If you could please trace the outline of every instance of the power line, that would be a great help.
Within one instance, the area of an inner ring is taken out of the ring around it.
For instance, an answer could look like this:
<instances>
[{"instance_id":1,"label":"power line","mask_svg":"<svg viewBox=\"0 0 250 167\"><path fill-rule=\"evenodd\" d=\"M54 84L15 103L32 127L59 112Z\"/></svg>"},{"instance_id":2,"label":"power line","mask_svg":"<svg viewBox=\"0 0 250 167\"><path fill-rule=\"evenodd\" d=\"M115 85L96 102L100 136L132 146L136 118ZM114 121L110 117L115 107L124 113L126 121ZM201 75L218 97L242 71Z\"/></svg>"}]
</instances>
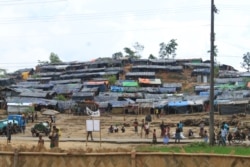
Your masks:
<instances>
[{"instance_id":1,"label":"power line","mask_svg":"<svg viewBox=\"0 0 250 167\"><path fill-rule=\"evenodd\" d=\"M50 3L66 2L68 0L54 0L38 1L31 1L15 0L12 1L6 0L2 1L0 1L0 5L3 6L9 6L24 5L36 5Z\"/></svg>"},{"instance_id":2,"label":"power line","mask_svg":"<svg viewBox=\"0 0 250 167\"><path fill-rule=\"evenodd\" d=\"M21 17L1 18L0 20L0 24L19 23L46 22L50 22L67 21L74 20L72 21L77 21L82 20L80 21L91 20L106 19L113 18L111 19L126 17L131 15L139 17L142 16L151 16L166 15L174 13L180 13L201 12L205 11L203 10L199 7L192 7L194 8L189 8L189 10L184 11L183 8L173 8L153 9L148 10L132 11L122 11L106 12L90 14L78 14L58 15L43 16L31 17Z\"/></svg>"}]
</instances>

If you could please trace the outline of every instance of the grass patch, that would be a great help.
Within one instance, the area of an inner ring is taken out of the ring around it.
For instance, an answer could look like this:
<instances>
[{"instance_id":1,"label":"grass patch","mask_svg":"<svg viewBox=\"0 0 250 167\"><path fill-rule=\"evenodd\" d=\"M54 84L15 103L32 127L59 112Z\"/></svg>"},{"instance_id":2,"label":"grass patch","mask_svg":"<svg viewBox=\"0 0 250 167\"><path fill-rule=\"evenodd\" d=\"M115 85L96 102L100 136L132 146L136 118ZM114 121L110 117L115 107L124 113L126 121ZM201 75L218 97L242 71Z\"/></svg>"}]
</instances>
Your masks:
<instances>
[{"instance_id":1,"label":"grass patch","mask_svg":"<svg viewBox=\"0 0 250 167\"><path fill-rule=\"evenodd\" d=\"M250 155L250 151L249 147L243 146L211 146L203 142L197 142L186 145L174 146L169 145L169 146L145 146L140 146L136 148L136 151L141 152L158 152L177 153L200 153L217 154L236 155L241 155L248 156Z\"/></svg>"}]
</instances>

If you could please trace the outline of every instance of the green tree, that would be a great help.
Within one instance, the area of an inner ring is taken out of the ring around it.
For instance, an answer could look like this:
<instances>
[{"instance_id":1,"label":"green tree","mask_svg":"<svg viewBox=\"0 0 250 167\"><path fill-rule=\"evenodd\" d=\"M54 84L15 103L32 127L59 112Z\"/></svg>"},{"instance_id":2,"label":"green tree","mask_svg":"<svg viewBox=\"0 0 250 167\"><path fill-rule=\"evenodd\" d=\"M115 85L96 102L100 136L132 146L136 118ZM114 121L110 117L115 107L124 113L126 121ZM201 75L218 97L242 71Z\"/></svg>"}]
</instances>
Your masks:
<instances>
[{"instance_id":1,"label":"green tree","mask_svg":"<svg viewBox=\"0 0 250 167\"><path fill-rule=\"evenodd\" d=\"M149 59L158 59L152 54L150 54L148 58Z\"/></svg>"},{"instance_id":2,"label":"green tree","mask_svg":"<svg viewBox=\"0 0 250 167\"><path fill-rule=\"evenodd\" d=\"M49 61L44 61L38 60L38 65L44 65L49 64Z\"/></svg>"},{"instance_id":3,"label":"green tree","mask_svg":"<svg viewBox=\"0 0 250 167\"><path fill-rule=\"evenodd\" d=\"M141 55L144 49L144 46L140 44L137 42L133 45L133 46L135 50L135 55L137 58L141 58Z\"/></svg>"},{"instance_id":4,"label":"green tree","mask_svg":"<svg viewBox=\"0 0 250 167\"><path fill-rule=\"evenodd\" d=\"M106 76L104 77L108 80L109 84L110 85L114 85L116 83L117 79L115 75L110 75L112 76Z\"/></svg>"},{"instance_id":5,"label":"green tree","mask_svg":"<svg viewBox=\"0 0 250 167\"><path fill-rule=\"evenodd\" d=\"M218 49L216 44L214 47L214 57L217 57L218 55ZM206 51L209 53L211 53L211 50Z\"/></svg>"},{"instance_id":6,"label":"green tree","mask_svg":"<svg viewBox=\"0 0 250 167\"><path fill-rule=\"evenodd\" d=\"M248 52L244 54L243 57L243 62L241 62L241 67L247 70L248 73L250 70L250 53Z\"/></svg>"},{"instance_id":7,"label":"green tree","mask_svg":"<svg viewBox=\"0 0 250 167\"><path fill-rule=\"evenodd\" d=\"M56 100L66 101L66 99L64 95L59 94L59 95L56 96L55 99Z\"/></svg>"},{"instance_id":8,"label":"green tree","mask_svg":"<svg viewBox=\"0 0 250 167\"><path fill-rule=\"evenodd\" d=\"M159 56L160 58L165 59L165 56L168 60L169 59L171 55L173 59L176 57L176 52L178 44L177 45L176 39L171 39L168 44L163 43L165 42L160 43L160 47Z\"/></svg>"},{"instance_id":9,"label":"green tree","mask_svg":"<svg viewBox=\"0 0 250 167\"><path fill-rule=\"evenodd\" d=\"M113 54L112 57L114 59L119 59L123 57L123 56L122 52L117 52Z\"/></svg>"},{"instance_id":10,"label":"green tree","mask_svg":"<svg viewBox=\"0 0 250 167\"><path fill-rule=\"evenodd\" d=\"M57 54L56 54L52 52L51 53L49 59L50 59L50 63L61 63L62 62Z\"/></svg>"},{"instance_id":11,"label":"green tree","mask_svg":"<svg viewBox=\"0 0 250 167\"><path fill-rule=\"evenodd\" d=\"M137 53L131 49L127 47L125 47L124 50L126 54L125 57L133 58L137 58L136 57L135 53Z\"/></svg>"}]
</instances>

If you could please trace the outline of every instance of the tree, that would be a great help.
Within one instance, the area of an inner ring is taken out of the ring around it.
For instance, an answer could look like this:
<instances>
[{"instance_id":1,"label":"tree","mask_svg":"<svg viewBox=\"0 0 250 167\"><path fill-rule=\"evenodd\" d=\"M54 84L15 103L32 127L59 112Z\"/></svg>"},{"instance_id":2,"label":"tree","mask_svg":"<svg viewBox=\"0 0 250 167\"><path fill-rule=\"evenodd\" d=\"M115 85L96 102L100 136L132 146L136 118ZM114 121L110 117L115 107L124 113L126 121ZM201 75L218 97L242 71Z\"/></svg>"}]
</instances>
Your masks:
<instances>
[{"instance_id":1,"label":"tree","mask_svg":"<svg viewBox=\"0 0 250 167\"><path fill-rule=\"evenodd\" d=\"M61 63L62 62L58 56L58 55L52 52L51 53L49 59L50 59L50 63Z\"/></svg>"},{"instance_id":2,"label":"tree","mask_svg":"<svg viewBox=\"0 0 250 167\"><path fill-rule=\"evenodd\" d=\"M156 57L152 54L150 54L148 58L149 59L156 59Z\"/></svg>"},{"instance_id":3,"label":"tree","mask_svg":"<svg viewBox=\"0 0 250 167\"><path fill-rule=\"evenodd\" d=\"M135 50L135 55L137 58L141 58L141 53L143 52L144 48L145 47L137 42L133 45L133 46Z\"/></svg>"},{"instance_id":4,"label":"tree","mask_svg":"<svg viewBox=\"0 0 250 167\"><path fill-rule=\"evenodd\" d=\"M248 73L250 70L250 53L248 52L244 54L243 57L243 62L241 63L241 67L247 70Z\"/></svg>"},{"instance_id":5,"label":"tree","mask_svg":"<svg viewBox=\"0 0 250 167\"><path fill-rule=\"evenodd\" d=\"M166 51L166 46L167 46L163 41L161 44L160 42L160 47L159 56L162 60L163 59L165 58L167 54Z\"/></svg>"},{"instance_id":6,"label":"tree","mask_svg":"<svg viewBox=\"0 0 250 167\"><path fill-rule=\"evenodd\" d=\"M214 57L217 57L218 53L218 49L216 44L214 47ZM211 53L211 50L206 51L209 53Z\"/></svg>"},{"instance_id":7,"label":"tree","mask_svg":"<svg viewBox=\"0 0 250 167\"><path fill-rule=\"evenodd\" d=\"M38 60L38 65L45 65L50 63L48 61L44 61Z\"/></svg>"},{"instance_id":8,"label":"tree","mask_svg":"<svg viewBox=\"0 0 250 167\"><path fill-rule=\"evenodd\" d=\"M125 55L125 57L134 58L136 57L135 53L136 52L127 47L125 47L124 50L127 55Z\"/></svg>"},{"instance_id":9,"label":"tree","mask_svg":"<svg viewBox=\"0 0 250 167\"><path fill-rule=\"evenodd\" d=\"M164 59L166 56L168 60L170 57L171 55L173 59L176 57L176 52L178 44L177 45L176 39L171 39L168 44L163 43L165 42L160 43L160 46L159 57L163 59Z\"/></svg>"},{"instance_id":10,"label":"tree","mask_svg":"<svg viewBox=\"0 0 250 167\"><path fill-rule=\"evenodd\" d=\"M112 57L114 59L119 59L123 57L123 56L122 52L117 52L113 54Z\"/></svg>"},{"instance_id":11,"label":"tree","mask_svg":"<svg viewBox=\"0 0 250 167\"><path fill-rule=\"evenodd\" d=\"M117 79L115 75L110 75L112 76L104 76L105 79L106 77L107 81L108 79L109 85L114 85L116 83Z\"/></svg>"}]
</instances>

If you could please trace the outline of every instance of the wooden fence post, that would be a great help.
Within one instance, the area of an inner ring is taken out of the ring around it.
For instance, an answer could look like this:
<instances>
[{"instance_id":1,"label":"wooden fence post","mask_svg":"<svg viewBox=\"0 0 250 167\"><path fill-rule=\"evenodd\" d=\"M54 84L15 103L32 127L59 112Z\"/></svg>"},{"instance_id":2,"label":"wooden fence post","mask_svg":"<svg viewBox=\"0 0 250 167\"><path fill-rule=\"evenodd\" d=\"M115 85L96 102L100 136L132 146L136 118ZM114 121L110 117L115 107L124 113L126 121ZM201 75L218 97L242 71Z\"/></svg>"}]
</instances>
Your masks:
<instances>
[{"instance_id":1,"label":"wooden fence post","mask_svg":"<svg viewBox=\"0 0 250 167\"><path fill-rule=\"evenodd\" d=\"M19 154L17 149L16 148L14 152L14 156L13 160L14 158L13 167L18 167L18 154Z\"/></svg>"},{"instance_id":2,"label":"wooden fence post","mask_svg":"<svg viewBox=\"0 0 250 167\"><path fill-rule=\"evenodd\" d=\"M131 167L136 167L136 151L133 149L131 152Z\"/></svg>"}]
</instances>

